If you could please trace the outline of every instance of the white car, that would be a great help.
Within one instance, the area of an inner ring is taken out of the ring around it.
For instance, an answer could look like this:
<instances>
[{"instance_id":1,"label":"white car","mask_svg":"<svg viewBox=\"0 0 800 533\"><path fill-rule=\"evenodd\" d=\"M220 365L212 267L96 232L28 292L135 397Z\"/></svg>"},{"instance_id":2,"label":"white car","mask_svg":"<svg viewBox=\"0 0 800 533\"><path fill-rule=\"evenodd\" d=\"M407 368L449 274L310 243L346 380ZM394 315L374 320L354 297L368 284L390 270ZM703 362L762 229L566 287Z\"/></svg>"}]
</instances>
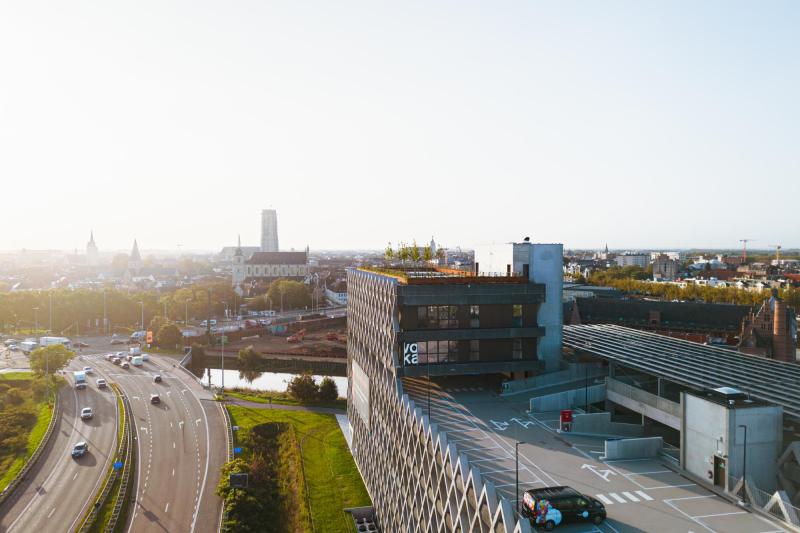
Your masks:
<instances>
[{"instance_id":1,"label":"white car","mask_svg":"<svg viewBox=\"0 0 800 533\"><path fill-rule=\"evenodd\" d=\"M84 372L88 375L90 375L94 373L93 370L93 368L88 366L84 366L83 369Z\"/></svg>"},{"instance_id":2,"label":"white car","mask_svg":"<svg viewBox=\"0 0 800 533\"><path fill-rule=\"evenodd\" d=\"M98 388L102 389L107 387L107 383L106 380L101 378L102 379L97 379L96 383Z\"/></svg>"},{"instance_id":3,"label":"white car","mask_svg":"<svg viewBox=\"0 0 800 533\"><path fill-rule=\"evenodd\" d=\"M92 419L93 417L93 411L91 407L84 407L81 411L81 419L87 420L88 419Z\"/></svg>"}]
</instances>

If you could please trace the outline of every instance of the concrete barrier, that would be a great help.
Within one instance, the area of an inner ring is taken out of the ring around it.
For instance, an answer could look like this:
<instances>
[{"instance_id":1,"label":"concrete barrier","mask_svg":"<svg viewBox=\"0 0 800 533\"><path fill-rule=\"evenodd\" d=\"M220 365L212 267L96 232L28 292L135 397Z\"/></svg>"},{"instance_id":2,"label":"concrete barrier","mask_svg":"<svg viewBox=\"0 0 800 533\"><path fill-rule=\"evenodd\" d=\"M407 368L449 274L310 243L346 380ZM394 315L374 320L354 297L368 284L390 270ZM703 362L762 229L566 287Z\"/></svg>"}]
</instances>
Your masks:
<instances>
[{"instance_id":1,"label":"concrete barrier","mask_svg":"<svg viewBox=\"0 0 800 533\"><path fill-rule=\"evenodd\" d=\"M609 440L605 440L605 452L601 460L613 460L655 458L660 456L663 449L663 441L662 437L650 437L646 438L636 438Z\"/></svg>"},{"instance_id":2,"label":"concrete barrier","mask_svg":"<svg viewBox=\"0 0 800 533\"><path fill-rule=\"evenodd\" d=\"M535 391L537 388L550 387L570 383L586 379L588 366L588 380L593 380L607 375L607 370L600 365L590 364L572 364L569 368L562 370L539 375L523 379L504 381L501 386L501 396L506 396Z\"/></svg>"},{"instance_id":3,"label":"concrete barrier","mask_svg":"<svg viewBox=\"0 0 800 533\"><path fill-rule=\"evenodd\" d=\"M561 392L534 397L530 399L530 410L535 413L553 411L557 411L585 405L587 398L589 403L595 403L605 400L606 396L606 392L605 383L597 385L592 385L586 389L582 387Z\"/></svg>"},{"instance_id":4,"label":"concrete barrier","mask_svg":"<svg viewBox=\"0 0 800 533\"><path fill-rule=\"evenodd\" d=\"M602 436L627 437L641 437L644 433L644 429L642 425L614 422L611 421L611 415L607 412L602 413L582 414L574 414L570 433L587 435Z\"/></svg>"}]
</instances>

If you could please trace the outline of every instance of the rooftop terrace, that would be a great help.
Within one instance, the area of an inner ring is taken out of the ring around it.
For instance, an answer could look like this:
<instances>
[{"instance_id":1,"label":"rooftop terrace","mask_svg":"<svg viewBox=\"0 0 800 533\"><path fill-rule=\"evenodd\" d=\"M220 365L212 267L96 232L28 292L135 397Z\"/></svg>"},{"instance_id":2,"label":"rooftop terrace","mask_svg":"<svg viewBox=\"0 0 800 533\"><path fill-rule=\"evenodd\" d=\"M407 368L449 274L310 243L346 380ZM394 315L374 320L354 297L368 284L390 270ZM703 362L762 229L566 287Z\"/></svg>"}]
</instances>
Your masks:
<instances>
[{"instance_id":1,"label":"rooftop terrace","mask_svg":"<svg viewBox=\"0 0 800 533\"><path fill-rule=\"evenodd\" d=\"M395 278L400 284L409 285L431 285L487 283L498 284L519 284L526 283L530 281L520 273L491 273L481 272L477 274L471 271L449 268L413 265L414 266L402 266L380 267L370 266L359 267L358 270Z\"/></svg>"}]
</instances>

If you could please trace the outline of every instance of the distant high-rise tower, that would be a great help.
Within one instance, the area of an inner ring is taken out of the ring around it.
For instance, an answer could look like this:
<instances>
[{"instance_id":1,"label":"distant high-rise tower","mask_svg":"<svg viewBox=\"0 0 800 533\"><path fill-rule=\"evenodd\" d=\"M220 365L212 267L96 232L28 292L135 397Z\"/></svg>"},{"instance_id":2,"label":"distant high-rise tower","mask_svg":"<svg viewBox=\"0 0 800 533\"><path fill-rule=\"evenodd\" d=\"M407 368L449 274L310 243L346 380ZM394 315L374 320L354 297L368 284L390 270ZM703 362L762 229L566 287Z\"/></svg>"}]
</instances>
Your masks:
<instances>
[{"instance_id":1,"label":"distant high-rise tower","mask_svg":"<svg viewBox=\"0 0 800 533\"><path fill-rule=\"evenodd\" d=\"M98 249L95 243L92 230L90 234L90 240L86 246L86 264L89 266L96 266L98 257Z\"/></svg>"},{"instance_id":2,"label":"distant high-rise tower","mask_svg":"<svg viewBox=\"0 0 800 533\"><path fill-rule=\"evenodd\" d=\"M131 254L128 261L128 269L133 272L138 272L142 266L142 262L136 239L135 238Z\"/></svg>"},{"instance_id":3,"label":"distant high-rise tower","mask_svg":"<svg viewBox=\"0 0 800 533\"><path fill-rule=\"evenodd\" d=\"M275 209L264 209L262 213L261 244L261 251L266 252L275 252L279 251L277 221L277 215Z\"/></svg>"}]
</instances>

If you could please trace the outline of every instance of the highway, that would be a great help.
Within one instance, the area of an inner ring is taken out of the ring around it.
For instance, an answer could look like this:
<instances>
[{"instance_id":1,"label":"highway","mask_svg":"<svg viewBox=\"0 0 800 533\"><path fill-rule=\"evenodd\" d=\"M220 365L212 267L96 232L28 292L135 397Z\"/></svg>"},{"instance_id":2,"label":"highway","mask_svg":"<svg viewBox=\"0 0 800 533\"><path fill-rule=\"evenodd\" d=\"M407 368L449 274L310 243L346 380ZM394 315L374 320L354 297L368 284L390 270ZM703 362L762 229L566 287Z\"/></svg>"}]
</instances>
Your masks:
<instances>
[{"instance_id":1,"label":"highway","mask_svg":"<svg viewBox=\"0 0 800 533\"><path fill-rule=\"evenodd\" d=\"M114 451L117 432L117 404L114 393L109 389L97 389L95 381L100 375L88 376L89 384L85 390L75 390L70 371L82 369L86 365L92 365L76 357L65 370L69 384L60 389L61 412L53 438L38 464L0 511L0 532L66 532L75 528L101 483ZM86 441L89 446L88 454L74 460L69 453L78 441ZM80 412L83 407L92 407L95 416L90 420L81 420Z\"/></svg>"},{"instance_id":2,"label":"highway","mask_svg":"<svg viewBox=\"0 0 800 533\"><path fill-rule=\"evenodd\" d=\"M219 480L219 470L226 459L227 445L223 415L220 407L196 381L177 366L177 359L152 355L141 367L133 367L126 370L107 361L100 355L92 355L92 365L103 369L130 399L137 431L138 460L136 478L136 501L127 531L131 533L146 532L214 532L218 530L221 514L221 500L214 492ZM151 394L159 394L161 401L157 404L151 404ZM97 351L101 342L97 339L92 345L91 351ZM162 382L156 384L153 379L154 374L162 375Z\"/></svg>"}]
</instances>

